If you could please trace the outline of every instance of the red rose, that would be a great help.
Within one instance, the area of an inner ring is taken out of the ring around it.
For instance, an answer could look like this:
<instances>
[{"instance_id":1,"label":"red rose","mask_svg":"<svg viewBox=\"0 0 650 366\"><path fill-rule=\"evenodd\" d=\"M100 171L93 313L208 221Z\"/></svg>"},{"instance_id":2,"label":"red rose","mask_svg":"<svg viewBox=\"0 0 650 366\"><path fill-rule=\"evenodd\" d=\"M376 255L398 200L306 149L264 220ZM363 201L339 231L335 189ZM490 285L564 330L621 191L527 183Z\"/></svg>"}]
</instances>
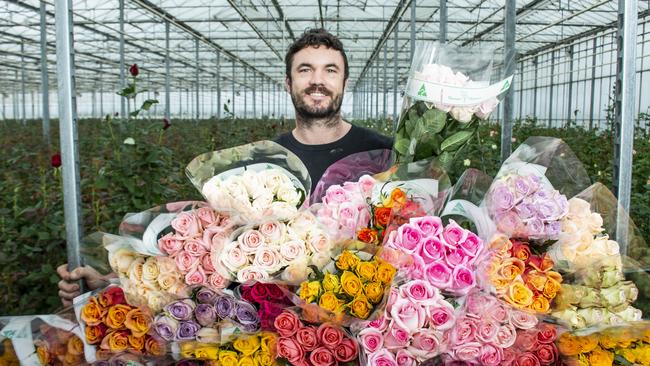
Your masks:
<instances>
[{"instance_id":1,"label":"red rose","mask_svg":"<svg viewBox=\"0 0 650 366\"><path fill-rule=\"evenodd\" d=\"M57 168L61 166L62 165L62 161L61 154L59 153L55 153L57 154L52 155L51 160L51 165L52 167Z\"/></svg>"},{"instance_id":2,"label":"red rose","mask_svg":"<svg viewBox=\"0 0 650 366\"><path fill-rule=\"evenodd\" d=\"M241 285L239 289L240 293L240 297L244 300L250 303L254 303L255 302L252 296L251 295L252 287L254 286L250 285Z\"/></svg>"},{"instance_id":3,"label":"red rose","mask_svg":"<svg viewBox=\"0 0 650 366\"><path fill-rule=\"evenodd\" d=\"M264 302L260 304L260 308L258 311L258 315L261 322L261 326L263 330L276 331L274 324L275 319L283 312L283 307L280 305L268 302Z\"/></svg>"},{"instance_id":4,"label":"red rose","mask_svg":"<svg viewBox=\"0 0 650 366\"><path fill-rule=\"evenodd\" d=\"M275 284L267 284L267 285L266 289L271 300L282 300L281 302L283 303L290 304L287 299L284 292L281 287Z\"/></svg>"},{"instance_id":5,"label":"red rose","mask_svg":"<svg viewBox=\"0 0 650 366\"><path fill-rule=\"evenodd\" d=\"M319 347L312 352L309 359L314 366L331 366L336 364L337 362L334 356L330 350L324 347Z\"/></svg>"},{"instance_id":6,"label":"red rose","mask_svg":"<svg viewBox=\"0 0 650 366\"><path fill-rule=\"evenodd\" d=\"M290 337L294 335L301 326L301 322L295 313L288 311L286 311L279 315L275 318L274 325L276 329L278 334L282 337Z\"/></svg>"},{"instance_id":7,"label":"red rose","mask_svg":"<svg viewBox=\"0 0 650 366\"><path fill-rule=\"evenodd\" d=\"M309 352L315 350L319 345L316 328L310 326L308 327L303 327L299 329L296 333L296 339L298 343L302 346L302 348L305 352Z\"/></svg>"},{"instance_id":8,"label":"red rose","mask_svg":"<svg viewBox=\"0 0 650 366\"><path fill-rule=\"evenodd\" d=\"M117 304L126 304L125 296L123 290L119 287L113 286L115 287L110 287L101 293L98 300L100 304L104 307L111 306Z\"/></svg>"},{"instance_id":9,"label":"red rose","mask_svg":"<svg viewBox=\"0 0 650 366\"><path fill-rule=\"evenodd\" d=\"M558 350L554 344L543 344L536 350L535 354L539 360L541 365L550 365L555 364L555 362L558 358Z\"/></svg>"},{"instance_id":10,"label":"red rose","mask_svg":"<svg viewBox=\"0 0 650 366\"><path fill-rule=\"evenodd\" d=\"M139 72L139 68L138 68L137 64L134 64L130 66L129 70L130 74L134 77L138 76Z\"/></svg>"},{"instance_id":11,"label":"red rose","mask_svg":"<svg viewBox=\"0 0 650 366\"><path fill-rule=\"evenodd\" d=\"M268 293L266 285L262 283L256 282L252 287L250 293L250 295L254 301L254 302L261 303L267 300L268 298Z\"/></svg>"},{"instance_id":12,"label":"red rose","mask_svg":"<svg viewBox=\"0 0 650 366\"><path fill-rule=\"evenodd\" d=\"M513 364L517 366L540 366L540 362L538 358L533 354L528 352L520 354L516 357L516 358L514 363Z\"/></svg>"},{"instance_id":13,"label":"red rose","mask_svg":"<svg viewBox=\"0 0 650 366\"><path fill-rule=\"evenodd\" d=\"M168 118L163 118L163 122L164 124L162 129L165 130L169 128L170 126L171 128L171 123Z\"/></svg>"},{"instance_id":14,"label":"red rose","mask_svg":"<svg viewBox=\"0 0 650 366\"><path fill-rule=\"evenodd\" d=\"M323 345L328 348L333 350L340 344L344 337L343 332L338 328L329 323L324 323L319 326L317 333L318 338Z\"/></svg>"},{"instance_id":15,"label":"red rose","mask_svg":"<svg viewBox=\"0 0 650 366\"><path fill-rule=\"evenodd\" d=\"M345 337L338 346L334 349L334 355L337 360L342 363L349 362L357 358L359 350L357 342L352 339Z\"/></svg>"},{"instance_id":16,"label":"red rose","mask_svg":"<svg viewBox=\"0 0 650 366\"><path fill-rule=\"evenodd\" d=\"M557 336L557 331L555 327L549 324L545 323L540 323L538 330L537 339L539 343L548 344L553 343Z\"/></svg>"},{"instance_id":17,"label":"red rose","mask_svg":"<svg viewBox=\"0 0 650 366\"><path fill-rule=\"evenodd\" d=\"M277 347L278 357L285 358L294 364L299 361L303 359L305 355L302 349L299 345L294 338L285 338L283 337L278 340Z\"/></svg>"}]
</instances>

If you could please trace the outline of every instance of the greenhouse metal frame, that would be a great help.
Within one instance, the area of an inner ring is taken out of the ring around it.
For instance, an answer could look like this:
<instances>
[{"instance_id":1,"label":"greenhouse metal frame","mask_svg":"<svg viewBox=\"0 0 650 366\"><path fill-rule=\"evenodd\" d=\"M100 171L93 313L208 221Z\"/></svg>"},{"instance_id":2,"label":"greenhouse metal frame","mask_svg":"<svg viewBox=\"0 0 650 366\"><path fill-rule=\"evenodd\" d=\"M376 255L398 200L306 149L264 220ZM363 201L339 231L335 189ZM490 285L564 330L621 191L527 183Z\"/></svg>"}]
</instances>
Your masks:
<instances>
[{"instance_id":1,"label":"greenhouse metal frame","mask_svg":"<svg viewBox=\"0 0 650 366\"><path fill-rule=\"evenodd\" d=\"M650 1L492 0L465 0L422 2L407 0L388 2L346 0L307 2L292 0L263 2L234 0L208 2L165 0L74 0L39 1L33 0L3 0L0 12L2 118L31 123L41 119L44 139L49 144L49 118L59 118L64 164L66 226L70 253L76 251L81 232L79 212L79 185L75 129L78 118L97 117L116 112L123 117L131 111L128 102L114 93L126 84L126 71L129 64L139 64L148 96L162 101L148 112L148 117L183 118L221 118L224 103L239 117L254 118L265 116L292 117L291 101L284 91L284 51L306 28L323 27L340 37L348 54L351 72L343 112L348 119L397 118L416 41L436 41L458 46L481 46L495 49L494 80L515 74L513 85L496 117L502 128L502 157L510 154L513 119L535 118L551 127L562 128L567 122L602 129L613 111L613 128L617 137L615 156L615 189L622 207L629 210L633 128L649 129L648 122L637 117L650 106L650 93L642 87L650 66L647 50Z\"/></svg>"}]
</instances>

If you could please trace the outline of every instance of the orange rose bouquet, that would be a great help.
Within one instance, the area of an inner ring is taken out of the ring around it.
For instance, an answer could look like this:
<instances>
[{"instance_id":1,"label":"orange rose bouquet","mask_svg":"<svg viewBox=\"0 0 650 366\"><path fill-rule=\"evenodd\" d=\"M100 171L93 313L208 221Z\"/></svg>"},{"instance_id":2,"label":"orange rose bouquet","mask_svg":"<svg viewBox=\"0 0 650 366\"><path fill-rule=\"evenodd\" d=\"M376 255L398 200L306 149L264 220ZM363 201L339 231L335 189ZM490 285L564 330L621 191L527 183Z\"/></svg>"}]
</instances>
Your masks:
<instances>
[{"instance_id":1,"label":"orange rose bouquet","mask_svg":"<svg viewBox=\"0 0 650 366\"><path fill-rule=\"evenodd\" d=\"M490 246L494 253L487 272L489 281L496 290L498 297L506 301L514 307L520 309L525 309L540 313L546 313L550 311L552 303L561 288L562 278L559 272L553 271L554 262L546 253L539 255L533 254L528 243L498 235L492 241Z\"/></svg>"},{"instance_id":2,"label":"orange rose bouquet","mask_svg":"<svg viewBox=\"0 0 650 366\"><path fill-rule=\"evenodd\" d=\"M161 356L166 352L161 340L154 338L150 332L152 318L148 309L130 305L125 298L123 290L117 286L111 286L95 294L89 293L75 299L75 310L78 319L83 328L84 340L87 344L97 346L99 350L98 354L102 356L125 352L154 356Z\"/></svg>"},{"instance_id":3,"label":"orange rose bouquet","mask_svg":"<svg viewBox=\"0 0 650 366\"><path fill-rule=\"evenodd\" d=\"M84 352L84 346L80 337L73 333L53 327L47 324L40 325L40 333L34 341L39 362L44 366L65 365L76 365L85 363Z\"/></svg>"},{"instance_id":4,"label":"orange rose bouquet","mask_svg":"<svg viewBox=\"0 0 650 366\"><path fill-rule=\"evenodd\" d=\"M0 342L0 365L7 366L19 366L20 364L10 339L2 339Z\"/></svg>"}]
</instances>

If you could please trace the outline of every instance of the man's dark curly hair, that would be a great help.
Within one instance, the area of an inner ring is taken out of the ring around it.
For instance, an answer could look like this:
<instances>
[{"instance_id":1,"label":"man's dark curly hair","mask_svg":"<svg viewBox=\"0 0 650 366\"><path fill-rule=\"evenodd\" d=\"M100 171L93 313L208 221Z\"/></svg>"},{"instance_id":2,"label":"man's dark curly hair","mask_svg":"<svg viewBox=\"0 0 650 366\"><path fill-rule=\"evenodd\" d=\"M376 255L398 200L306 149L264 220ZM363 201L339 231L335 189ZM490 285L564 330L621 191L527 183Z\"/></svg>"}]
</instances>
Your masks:
<instances>
[{"instance_id":1,"label":"man's dark curly hair","mask_svg":"<svg viewBox=\"0 0 650 366\"><path fill-rule=\"evenodd\" d=\"M286 75L290 80L291 76L291 69L294 55L301 50L308 47L313 46L317 47L322 46L341 52L344 60L344 79L347 80L349 75L349 69L348 60L341 41L335 36L321 28L307 30L300 38L293 42L289 48L285 57Z\"/></svg>"}]
</instances>

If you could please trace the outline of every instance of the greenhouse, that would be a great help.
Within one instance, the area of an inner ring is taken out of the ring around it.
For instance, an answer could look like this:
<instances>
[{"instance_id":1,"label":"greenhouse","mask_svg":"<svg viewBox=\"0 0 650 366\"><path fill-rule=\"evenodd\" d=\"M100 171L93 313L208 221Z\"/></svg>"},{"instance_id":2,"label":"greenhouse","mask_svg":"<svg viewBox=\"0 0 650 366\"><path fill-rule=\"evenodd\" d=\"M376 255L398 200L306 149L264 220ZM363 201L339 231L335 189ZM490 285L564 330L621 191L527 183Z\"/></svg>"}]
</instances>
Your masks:
<instances>
[{"instance_id":1,"label":"greenhouse","mask_svg":"<svg viewBox=\"0 0 650 366\"><path fill-rule=\"evenodd\" d=\"M0 201L0 365L403 365L650 365L650 29L650 1L460 0L370 2L366 0L177 1L165 0L2 0L0 7L0 142L2 149Z\"/></svg>"}]
</instances>

